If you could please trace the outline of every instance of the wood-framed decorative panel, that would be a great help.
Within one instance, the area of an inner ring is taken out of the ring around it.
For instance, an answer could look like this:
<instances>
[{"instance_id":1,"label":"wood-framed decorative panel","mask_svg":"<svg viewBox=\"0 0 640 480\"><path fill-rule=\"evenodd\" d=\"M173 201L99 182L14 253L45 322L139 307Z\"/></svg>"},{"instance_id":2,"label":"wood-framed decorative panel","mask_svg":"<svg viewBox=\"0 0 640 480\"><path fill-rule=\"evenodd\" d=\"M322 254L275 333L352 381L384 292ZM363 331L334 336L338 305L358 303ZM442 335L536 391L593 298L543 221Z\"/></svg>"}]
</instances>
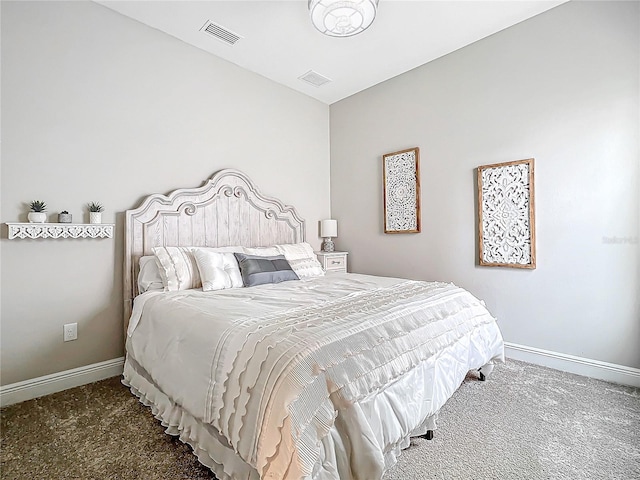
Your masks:
<instances>
[{"instance_id":1,"label":"wood-framed decorative panel","mask_svg":"<svg viewBox=\"0 0 640 480\"><path fill-rule=\"evenodd\" d=\"M384 206L384 233L417 233L421 232L420 211L419 147L408 149L383 155L383 184Z\"/></svg>"},{"instance_id":2,"label":"wood-framed decorative panel","mask_svg":"<svg viewBox=\"0 0 640 480\"><path fill-rule=\"evenodd\" d=\"M479 262L480 266L492 266L536 269L534 190L534 158L516 161L482 166L477 167L478 203L478 228Z\"/></svg>"}]
</instances>

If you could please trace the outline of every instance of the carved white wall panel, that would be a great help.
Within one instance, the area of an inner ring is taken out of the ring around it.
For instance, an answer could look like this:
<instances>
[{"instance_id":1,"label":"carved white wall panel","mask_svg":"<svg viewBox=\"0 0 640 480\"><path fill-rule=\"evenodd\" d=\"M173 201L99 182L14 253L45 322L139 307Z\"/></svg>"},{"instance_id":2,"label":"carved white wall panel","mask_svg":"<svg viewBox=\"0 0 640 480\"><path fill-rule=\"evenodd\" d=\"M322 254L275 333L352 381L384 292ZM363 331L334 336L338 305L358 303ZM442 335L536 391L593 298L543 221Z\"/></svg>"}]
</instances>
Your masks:
<instances>
[{"instance_id":1,"label":"carved white wall panel","mask_svg":"<svg viewBox=\"0 0 640 480\"><path fill-rule=\"evenodd\" d=\"M55 239L60 238L113 238L114 224L78 224L34 223L7 223L9 230L8 239L24 239L51 238Z\"/></svg>"},{"instance_id":2,"label":"carved white wall panel","mask_svg":"<svg viewBox=\"0 0 640 480\"><path fill-rule=\"evenodd\" d=\"M535 268L535 232L533 202L533 159L478 167L480 265L491 266L505 266L525 268Z\"/></svg>"},{"instance_id":3,"label":"carved white wall panel","mask_svg":"<svg viewBox=\"0 0 640 480\"><path fill-rule=\"evenodd\" d=\"M419 149L416 148L384 155L383 160L384 206L384 233L415 233L420 232L419 177Z\"/></svg>"}]
</instances>

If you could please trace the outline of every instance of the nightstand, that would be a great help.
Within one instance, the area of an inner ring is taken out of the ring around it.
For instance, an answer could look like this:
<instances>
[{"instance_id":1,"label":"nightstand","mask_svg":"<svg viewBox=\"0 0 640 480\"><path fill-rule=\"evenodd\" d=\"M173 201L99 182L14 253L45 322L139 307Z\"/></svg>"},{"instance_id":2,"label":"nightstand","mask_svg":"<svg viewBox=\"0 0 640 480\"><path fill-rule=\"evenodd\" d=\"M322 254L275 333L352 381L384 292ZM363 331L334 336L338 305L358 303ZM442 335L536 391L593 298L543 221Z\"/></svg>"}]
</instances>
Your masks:
<instances>
[{"instance_id":1,"label":"nightstand","mask_svg":"<svg viewBox=\"0 0 640 480\"><path fill-rule=\"evenodd\" d=\"M318 251L320 252L315 252L318 258L318 259L326 273L347 273L347 258L348 252L339 252L341 251L328 252Z\"/></svg>"}]
</instances>

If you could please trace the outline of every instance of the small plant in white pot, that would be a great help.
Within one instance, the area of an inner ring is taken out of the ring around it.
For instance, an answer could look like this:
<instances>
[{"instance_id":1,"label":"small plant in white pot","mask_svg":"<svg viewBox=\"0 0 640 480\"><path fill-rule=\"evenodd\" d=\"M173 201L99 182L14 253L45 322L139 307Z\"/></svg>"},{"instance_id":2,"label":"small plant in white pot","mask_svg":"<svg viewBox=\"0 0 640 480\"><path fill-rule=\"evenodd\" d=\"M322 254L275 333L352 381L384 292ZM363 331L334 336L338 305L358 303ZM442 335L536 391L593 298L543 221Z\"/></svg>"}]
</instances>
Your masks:
<instances>
[{"instance_id":1,"label":"small plant in white pot","mask_svg":"<svg viewBox=\"0 0 640 480\"><path fill-rule=\"evenodd\" d=\"M65 210L58 214L58 222L61 223L72 223L72 214Z\"/></svg>"},{"instance_id":2,"label":"small plant in white pot","mask_svg":"<svg viewBox=\"0 0 640 480\"><path fill-rule=\"evenodd\" d=\"M30 210L28 217L29 222L34 223L44 223L46 220L46 203L42 201L36 200L30 203Z\"/></svg>"},{"instance_id":3,"label":"small plant in white pot","mask_svg":"<svg viewBox=\"0 0 640 480\"><path fill-rule=\"evenodd\" d=\"M101 216L104 209L103 205L97 202L92 202L88 204L89 215L90 217L90 224L97 224L101 223Z\"/></svg>"}]
</instances>

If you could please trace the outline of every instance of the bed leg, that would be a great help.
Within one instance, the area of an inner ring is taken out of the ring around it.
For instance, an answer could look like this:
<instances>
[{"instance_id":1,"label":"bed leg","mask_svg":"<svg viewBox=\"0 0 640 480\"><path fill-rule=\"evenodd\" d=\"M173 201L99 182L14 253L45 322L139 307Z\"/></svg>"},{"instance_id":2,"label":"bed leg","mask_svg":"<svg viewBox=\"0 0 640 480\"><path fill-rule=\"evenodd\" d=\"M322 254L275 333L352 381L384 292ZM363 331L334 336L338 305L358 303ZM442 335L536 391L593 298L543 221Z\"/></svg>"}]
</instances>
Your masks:
<instances>
[{"instance_id":1,"label":"bed leg","mask_svg":"<svg viewBox=\"0 0 640 480\"><path fill-rule=\"evenodd\" d=\"M493 362L490 362L486 364L477 369L479 376L479 380L481 381L485 381L487 377L491 374L494 368Z\"/></svg>"},{"instance_id":2,"label":"bed leg","mask_svg":"<svg viewBox=\"0 0 640 480\"><path fill-rule=\"evenodd\" d=\"M426 434L422 435L422 438L424 438L428 440L432 440L434 435L434 434L433 430L427 430Z\"/></svg>"}]
</instances>

